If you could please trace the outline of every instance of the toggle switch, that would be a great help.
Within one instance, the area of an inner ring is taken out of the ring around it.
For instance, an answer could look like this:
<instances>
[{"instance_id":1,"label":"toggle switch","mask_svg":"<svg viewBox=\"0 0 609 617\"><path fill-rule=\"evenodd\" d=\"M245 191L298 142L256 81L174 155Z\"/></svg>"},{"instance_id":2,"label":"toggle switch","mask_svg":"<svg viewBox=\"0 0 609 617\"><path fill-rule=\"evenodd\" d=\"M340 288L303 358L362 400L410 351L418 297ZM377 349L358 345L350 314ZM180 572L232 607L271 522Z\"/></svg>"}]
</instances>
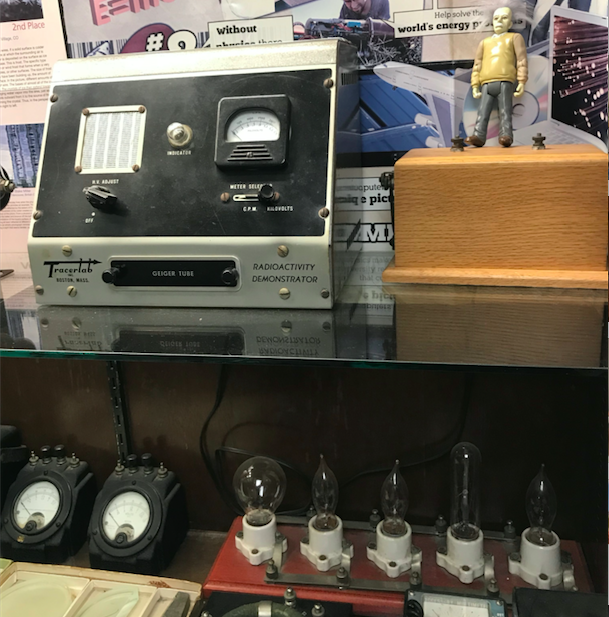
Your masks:
<instances>
[{"instance_id":1,"label":"toggle switch","mask_svg":"<svg viewBox=\"0 0 609 617\"><path fill-rule=\"evenodd\" d=\"M272 185L268 184L263 184L260 188L258 192L258 199L261 203L265 203L269 204L274 201L275 193Z\"/></svg>"}]
</instances>

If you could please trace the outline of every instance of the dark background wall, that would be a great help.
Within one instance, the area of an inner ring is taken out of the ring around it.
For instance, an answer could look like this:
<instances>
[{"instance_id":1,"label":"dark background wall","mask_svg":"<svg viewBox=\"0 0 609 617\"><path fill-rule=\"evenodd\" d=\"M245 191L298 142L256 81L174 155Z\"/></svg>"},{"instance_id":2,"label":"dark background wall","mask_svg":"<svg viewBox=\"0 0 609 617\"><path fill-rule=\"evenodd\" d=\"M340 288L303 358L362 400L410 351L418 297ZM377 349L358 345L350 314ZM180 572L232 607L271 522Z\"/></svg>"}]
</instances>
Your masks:
<instances>
[{"instance_id":1,"label":"dark background wall","mask_svg":"<svg viewBox=\"0 0 609 617\"><path fill-rule=\"evenodd\" d=\"M206 436L212 456L222 446L275 457L290 463L298 472L288 470L288 492L282 508L292 509L308 506L311 479L323 452L342 486L338 513L348 519L366 519L371 509L379 506L380 486L396 457L409 466L402 471L410 490L409 522L430 524L438 513L449 514L448 464L451 447L460 440L470 440L480 448L483 459L482 521L485 528L500 529L510 517L521 531L527 524L523 500L529 483L543 461L558 495L559 510L554 529L563 537L600 549L588 552L591 563L598 559L596 580L606 585L605 534L605 457L607 453L607 377L606 373L547 371L489 372L382 370L248 366L225 367L226 392ZM139 454L148 451L178 474L187 491L192 528L227 529L235 513L221 499L199 453L199 432L215 400L221 367L204 363L124 363L123 372L130 413L134 451ZM17 425L30 449L61 443L91 464L100 485L111 472L117 458L105 364L97 361L3 359L1 365L2 423ZM247 456L223 451L220 479L231 493L232 473ZM376 468L385 471L353 477Z\"/></svg>"}]
</instances>

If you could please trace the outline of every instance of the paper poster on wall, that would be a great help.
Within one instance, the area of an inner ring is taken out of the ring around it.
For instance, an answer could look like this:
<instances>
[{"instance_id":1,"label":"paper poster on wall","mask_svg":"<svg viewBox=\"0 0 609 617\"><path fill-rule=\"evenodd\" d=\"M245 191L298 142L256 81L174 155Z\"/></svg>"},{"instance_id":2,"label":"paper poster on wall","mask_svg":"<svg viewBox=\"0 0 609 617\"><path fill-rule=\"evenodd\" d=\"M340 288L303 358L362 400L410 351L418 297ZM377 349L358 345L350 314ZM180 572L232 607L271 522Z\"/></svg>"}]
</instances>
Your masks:
<instances>
[{"instance_id":1,"label":"paper poster on wall","mask_svg":"<svg viewBox=\"0 0 609 617\"><path fill-rule=\"evenodd\" d=\"M11 257L10 254L25 253L28 230L32 212L34 193L47 105L52 66L57 60L65 59L66 54L59 7L57 0L0 0L0 34L2 42L0 46L0 163L16 186L9 203L0 213L0 248L3 267L16 268L6 265L7 261L21 263L22 259Z\"/></svg>"},{"instance_id":2,"label":"paper poster on wall","mask_svg":"<svg viewBox=\"0 0 609 617\"><path fill-rule=\"evenodd\" d=\"M63 0L69 56L79 57L122 53L176 51L215 46L258 44L273 40L302 40L341 37L357 47L360 66L360 121L365 167L389 168L398 157L412 148L449 147L452 137L470 135L480 102L472 98L470 84L472 60L479 42L491 34L490 22L493 11L504 2L483 0L226 0ZM543 132L548 142L588 142L606 150L607 127L607 0L563 0L557 3L540 0L510 0L513 13L512 30L522 33L528 47L529 77L523 98L514 100L514 143L529 145L533 134ZM392 234L388 205L370 202L344 206L365 213L365 246L376 250L388 247ZM497 145L498 123L496 113L491 117L488 145Z\"/></svg>"},{"instance_id":3,"label":"paper poster on wall","mask_svg":"<svg viewBox=\"0 0 609 617\"><path fill-rule=\"evenodd\" d=\"M217 37L210 24L224 21L231 22L272 17L291 17L293 21L293 38L297 40L336 37L345 38L357 46L362 66L373 67L381 62L394 61L413 63L436 61L472 60L477 43L490 28L490 18L495 5L483 0L325 0L177 0L63 0L69 54L72 58L88 55L198 48L206 45L210 36ZM512 0L515 12L514 26L521 31L527 27L527 0Z\"/></svg>"}]
</instances>

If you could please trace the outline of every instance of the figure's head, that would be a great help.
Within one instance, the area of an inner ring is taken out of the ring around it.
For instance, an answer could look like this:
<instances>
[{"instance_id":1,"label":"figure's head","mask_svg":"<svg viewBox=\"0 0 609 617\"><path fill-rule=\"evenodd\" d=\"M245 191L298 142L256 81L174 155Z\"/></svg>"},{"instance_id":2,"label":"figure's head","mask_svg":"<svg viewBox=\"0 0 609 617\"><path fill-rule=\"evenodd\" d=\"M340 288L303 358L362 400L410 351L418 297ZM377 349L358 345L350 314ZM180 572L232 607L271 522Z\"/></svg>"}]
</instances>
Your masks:
<instances>
[{"instance_id":1,"label":"figure's head","mask_svg":"<svg viewBox=\"0 0 609 617\"><path fill-rule=\"evenodd\" d=\"M358 14L362 14L366 6L367 0L343 0L344 4L352 11Z\"/></svg>"},{"instance_id":2,"label":"figure's head","mask_svg":"<svg viewBox=\"0 0 609 617\"><path fill-rule=\"evenodd\" d=\"M503 7L496 9L493 15L493 29L496 34L502 34L508 31L512 26L512 10L508 7Z\"/></svg>"}]
</instances>

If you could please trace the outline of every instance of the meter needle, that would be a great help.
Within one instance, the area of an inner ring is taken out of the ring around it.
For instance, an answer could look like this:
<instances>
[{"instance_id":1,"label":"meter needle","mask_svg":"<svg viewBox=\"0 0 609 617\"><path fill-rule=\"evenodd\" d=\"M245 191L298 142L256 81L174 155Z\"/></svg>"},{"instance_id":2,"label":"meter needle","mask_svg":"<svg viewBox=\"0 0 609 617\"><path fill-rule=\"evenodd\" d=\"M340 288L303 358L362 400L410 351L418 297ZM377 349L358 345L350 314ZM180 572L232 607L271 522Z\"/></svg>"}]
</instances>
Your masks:
<instances>
[{"instance_id":1,"label":"meter needle","mask_svg":"<svg viewBox=\"0 0 609 617\"><path fill-rule=\"evenodd\" d=\"M118 529L119 527L120 529L120 525L116 520L112 514L113 513L108 512L109 515L115 523Z\"/></svg>"}]
</instances>

